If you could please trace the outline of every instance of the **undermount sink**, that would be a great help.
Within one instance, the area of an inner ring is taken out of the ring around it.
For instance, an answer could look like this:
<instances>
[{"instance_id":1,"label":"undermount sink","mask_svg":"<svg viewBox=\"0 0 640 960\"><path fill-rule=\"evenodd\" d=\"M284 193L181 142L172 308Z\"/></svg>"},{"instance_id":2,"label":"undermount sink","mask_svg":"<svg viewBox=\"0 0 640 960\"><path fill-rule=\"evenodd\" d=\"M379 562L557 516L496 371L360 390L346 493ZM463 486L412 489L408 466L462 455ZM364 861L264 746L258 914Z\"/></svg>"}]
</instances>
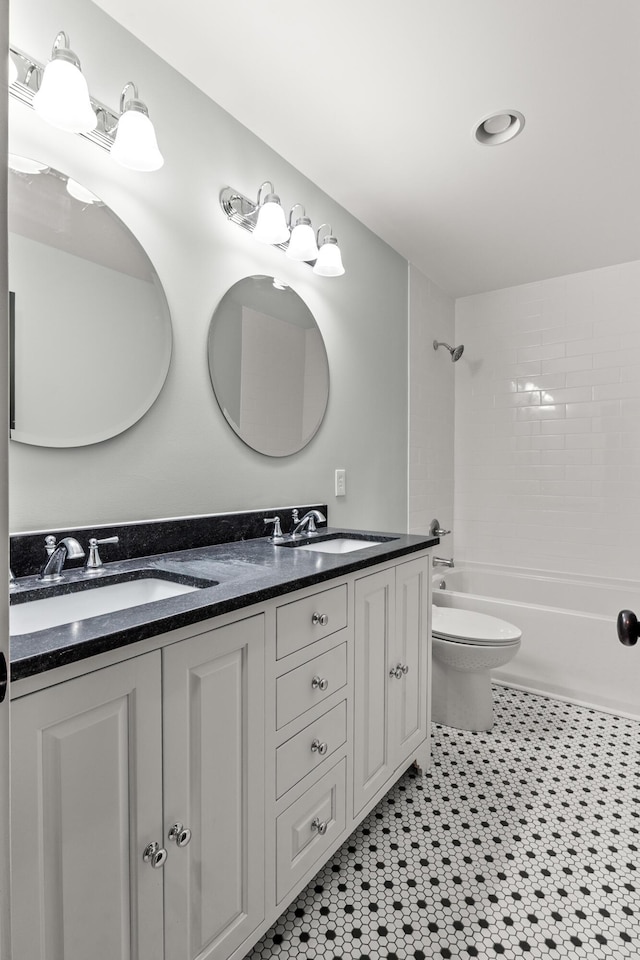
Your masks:
<instances>
[{"instance_id":1,"label":"undermount sink","mask_svg":"<svg viewBox=\"0 0 640 960\"><path fill-rule=\"evenodd\" d=\"M20 603L10 605L10 635L21 635L94 617L196 591L199 587L155 577L144 578L107 584L95 584L90 588L70 593L49 596Z\"/></svg>"},{"instance_id":2,"label":"undermount sink","mask_svg":"<svg viewBox=\"0 0 640 960\"><path fill-rule=\"evenodd\" d=\"M342 554L379 545L385 541L378 541L349 538L345 537L325 540L317 543L310 543L298 545L296 549L322 553L327 553Z\"/></svg>"}]
</instances>

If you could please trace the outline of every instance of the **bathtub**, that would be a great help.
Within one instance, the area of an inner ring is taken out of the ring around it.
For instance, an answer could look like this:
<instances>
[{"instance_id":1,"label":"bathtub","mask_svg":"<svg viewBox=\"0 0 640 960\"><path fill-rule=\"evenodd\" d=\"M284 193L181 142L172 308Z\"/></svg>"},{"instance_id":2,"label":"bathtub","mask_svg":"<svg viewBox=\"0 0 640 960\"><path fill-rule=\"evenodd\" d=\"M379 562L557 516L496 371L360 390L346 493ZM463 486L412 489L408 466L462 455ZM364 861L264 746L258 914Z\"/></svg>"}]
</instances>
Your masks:
<instances>
[{"instance_id":1,"label":"bathtub","mask_svg":"<svg viewBox=\"0 0 640 960\"><path fill-rule=\"evenodd\" d=\"M634 648L622 647L617 638L615 620L620 609L640 610L640 582L544 573L540 571L507 568L469 563L454 569L437 568L433 577L433 602L438 605L478 611L510 622L521 628L523 635L521 649L508 665L493 672L494 680L567 699L600 709L640 719L640 643Z\"/></svg>"}]
</instances>

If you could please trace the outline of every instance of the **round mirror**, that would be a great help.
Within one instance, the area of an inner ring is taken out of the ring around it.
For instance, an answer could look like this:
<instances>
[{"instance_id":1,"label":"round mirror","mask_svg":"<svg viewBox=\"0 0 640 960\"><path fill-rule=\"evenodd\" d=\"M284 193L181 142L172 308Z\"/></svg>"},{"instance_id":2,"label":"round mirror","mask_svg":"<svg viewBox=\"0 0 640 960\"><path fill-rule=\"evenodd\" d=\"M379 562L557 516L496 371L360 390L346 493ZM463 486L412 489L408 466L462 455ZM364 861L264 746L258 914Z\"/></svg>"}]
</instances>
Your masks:
<instances>
[{"instance_id":1,"label":"round mirror","mask_svg":"<svg viewBox=\"0 0 640 960\"><path fill-rule=\"evenodd\" d=\"M8 199L10 319L10 437L18 442L51 447L71 447L95 443L122 433L144 415L157 397L168 373L172 343L171 323L166 297L148 256L128 228L100 199L76 181L40 162L9 156Z\"/></svg>"},{"instance_id":2,"label":"round mirror","mask_svg":"<svg viewBox=\"0 0 640 960\"><path fill-rule=\"evenodd\" d=\"M308 444L320 426L327 407L329 388L329 367L322 335L309 308L293 289L277 279L266 276L252 276L240 280L229 289L216 309L211 322L208 344L209 369L216 398L225 417L236 434L249 446L262 454L277 457L293 454Z\"/></svg>"}]
</instances>

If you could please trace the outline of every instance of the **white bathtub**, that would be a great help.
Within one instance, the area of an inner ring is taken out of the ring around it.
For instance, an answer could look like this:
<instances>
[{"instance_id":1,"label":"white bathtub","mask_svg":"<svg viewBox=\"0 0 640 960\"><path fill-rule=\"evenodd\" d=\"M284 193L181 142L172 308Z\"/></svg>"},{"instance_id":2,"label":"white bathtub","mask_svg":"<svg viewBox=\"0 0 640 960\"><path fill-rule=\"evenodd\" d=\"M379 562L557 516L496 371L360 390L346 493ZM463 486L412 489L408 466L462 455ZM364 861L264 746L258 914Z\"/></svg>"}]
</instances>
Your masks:
<instances>
[{"instance_id":1,"label":"white bathtub","mask_svg":"<svg viewBox=\"0 0 640 960\"><path fill-rule=\"evenodd\" d=\"M466 563L455 569L436 568L433 579L433 600L438 605L478 611L501 618L518 626L523 632L521 649L513 660L494 674L496 680L580 702L591 706L640 719L640 643L634 648L623 647L618 640L615 620L620 609L628 608L640 613L640 582L580 577L565 578L536 571Z\"/></svg>"}]
</instances>

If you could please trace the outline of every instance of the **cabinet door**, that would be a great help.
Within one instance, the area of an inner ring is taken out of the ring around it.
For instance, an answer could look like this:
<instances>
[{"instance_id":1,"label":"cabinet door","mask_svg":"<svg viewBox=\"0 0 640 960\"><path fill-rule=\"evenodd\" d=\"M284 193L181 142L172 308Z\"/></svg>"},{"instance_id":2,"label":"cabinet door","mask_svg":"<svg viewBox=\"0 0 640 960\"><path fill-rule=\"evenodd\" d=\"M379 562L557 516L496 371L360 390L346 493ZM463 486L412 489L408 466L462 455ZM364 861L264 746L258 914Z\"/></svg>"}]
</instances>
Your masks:
<instances>
[{"instance_id":1,"label":"cabinet door","mask_svg":"<svg viewBox=\"0 0 640 960\"><path fill-rule=\"evenodd\" d=\"M428 560L419 559L399 564L396 568L396 614L393 661L404 670L400 676L391 680L390 732L395 766L399 765L413 753L427 737L429 710L428 698L429 692L428 675L430 659L429 604L429 593L430 581Z\"/></svg>"},{"instance_id":2,"label":"cabinet door","mask_svg":"<svg viewBox=\"0 0 640 960\"><path fill-rule=\"evenodd\" d=\"M355 648L354 687L354 811L356 815L384 784L393 772L395 765L388 736L390 682L389 671L394 650L393 635L395 628L395 571L391 569L355 580Z\"/></svg>"},{"instance_id":3,"label":"cabinet door","mask_svg":"<svg viewBox=\"0 0 640 960\"><path fill-rule=\"evenodd\" d=\"M163 956L162 871L142 862L142 852L148 843L162 840L161 681L161 655L157 651L60 684L15 701L12 705L12 832L11 836L13 956L38 960L155 960Z\"/></svg>"},{"instance_id":4,"label":"cabinet door","mask_svg":"<svg viewBox=\"0 0 640 960\"><path fill-rule=\"evenodd\" d=\"M165 960L216 960L230 955L260 923L264 914L264 618L261 614L167 647L163 652L165 844L170 852L165 869ZM180 848L166 837L172 825L178 821L191 831L191 842Z\"/></svg>"}]
</instances>

